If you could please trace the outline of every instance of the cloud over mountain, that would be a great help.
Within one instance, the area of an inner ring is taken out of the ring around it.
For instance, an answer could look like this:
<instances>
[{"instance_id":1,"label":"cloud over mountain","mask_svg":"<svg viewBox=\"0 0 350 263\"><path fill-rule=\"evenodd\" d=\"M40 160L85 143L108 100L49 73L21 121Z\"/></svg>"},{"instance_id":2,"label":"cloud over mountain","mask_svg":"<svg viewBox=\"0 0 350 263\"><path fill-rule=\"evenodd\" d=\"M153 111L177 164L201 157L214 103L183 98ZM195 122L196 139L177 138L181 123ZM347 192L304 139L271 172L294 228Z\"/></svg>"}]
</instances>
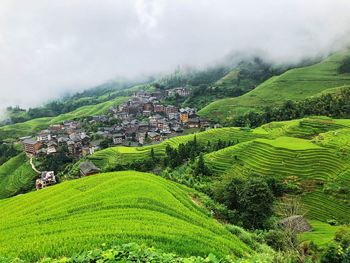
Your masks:
<instances>
[{"instance_id":1,"label":"cloud over mountain","mask_svg":"<svg viewBox=\"0 0 350 263\"><path fill-rule=\"evenodd\" d=\"M200 0L196 1L180 0L175 1L169 0L73 0L48 1L44 0L3 0L0 4L0 102L3 106L17 104L24 106L32 106L69 91L75 91L95 85L118 76L133 77L171 70L178 65L204 66L219 60L232 53L258 54L276 63L293 63L310 56L325 55L330 52L344 47L349 44L350 28L350 2L346 0L284 0L280 1L270 0Z\"/></svg>"}]
</instances>

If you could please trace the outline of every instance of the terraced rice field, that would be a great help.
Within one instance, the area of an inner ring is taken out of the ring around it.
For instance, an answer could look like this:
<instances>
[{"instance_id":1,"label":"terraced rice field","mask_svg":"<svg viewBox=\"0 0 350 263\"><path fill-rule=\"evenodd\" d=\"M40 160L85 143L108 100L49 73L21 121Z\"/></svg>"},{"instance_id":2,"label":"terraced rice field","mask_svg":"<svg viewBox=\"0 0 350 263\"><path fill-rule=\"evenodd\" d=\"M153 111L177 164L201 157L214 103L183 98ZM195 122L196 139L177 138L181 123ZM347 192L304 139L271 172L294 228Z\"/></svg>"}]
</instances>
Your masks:
<instances>
[{"instance_id":1,"label":"terraced rice field","mask_svg":"<svg viewBox=\"0 0 350 263\"><path fill-rule=\"evenodd\" d=\"M297 120L278 122L273 122L263 125L259 127L254 130L256 132L269 134L271 137L275 138L281 136L297 137L299 138L310 139L319 134L325 132L337 130L343 128L350 128L350 120L346 119L333 119L326 117L311 117Z\"/></svg>"},{"instance_id":2,"label":"terraced rice field","mask_svg":"<svg viewBox=\"0 0 350 263\"><path fill-rule=\"evenodd\" d=\"M315 243L318 246L322 248L327 246L333 239L336 232L337 231L341 228L345 228L350 230L350 226L332 226L326 223L314 220L310 221L312 227L312 231L310 232L306 232L300 235L300 237L299 237L301 241L311 241Z\"/></svg>"},{"instance_id":3,"label":"terraced rice field","mask_svg":"<svg viewBox=\"0 0 350 263\"><path fill-rule=\"evenodd\" d=\"M212 129L204 132L171 138L157 145L141 147L125 147L119 146L110 148L96 152L90 159L98 166L104 170L109 170L107 169L112 168L117 164L125 164L140 160L149 159L151 150L153 148L156 156L163 156L165 153L166 146L169 145L174 148L178 147L181 143L185 143L194 139L195 135L198 142L205 144L209 141L213 143L219 140L226 141L242 142L252 140L252 139L261 137L263 138L268 136L266 134L254 133L250 131L245 131L238 128L222 128L218 129Z\"/></svg>"},{"instance_id":4,"label":"terraced rice field","mask_svg":"<svg viewBox=\"0 0 350 263\"><path fill-rule=\"evenodd\" d=\"M69 256L75 253L92 249L104 243L108 245L132 242L141 243L159 248L169 252L175 252L181 255L207 255L212 252L220 256L227 255L244 256L254 253L251 248L229 232L226 228L217 222L211 217L209 212L190 199L193 190L151 174L129 171L103 174L83 178L79 180L69 181L38 191L0 201L0 256L17 257L30 261L36 260L44 256L55 257L64 255Z\"/></svg>"},{"instance_id":5,"label":"terraced rice field","mask_svg":"<svg viewBox=\"0 0 350 263\"><path fill-rule=\"evenodd\" d=\"M205 160L211 169L219 173L227 171L230 169L248 169L252 172L266 176L275 176L283 178L290 176L296 176L303 179L318 180L326 180L330 178L335 178L337 175L345 166L338 161L337 157L333 152L302 139L287 137L280 137L274 140L262 139L258 139L211 153L205 156Z\"/></svg>"},{"instance_id":6,"label":"terraced rice field","mask_svg":"<svg viewBox=\"0 0 350 263\"><path fill-rule=\"evenodd\" d=\"M19 193L28 191L32 189L34 185L34 181L36 174L32 169L27 158L25 154L21 154L12 158L4 164L0 166L0 199L9 197Z\"/></svg>"},{"instance_id":7,"label":"terraced rice field","mask_svg":"<svg viewBox=\"0 0 350 263\"><path fill-rule=\"evenodd\" d=\"M219 100L208 105L199 112L200 115L214 120L223 122L231 119L235 116L240 115L253 110L257 112L268 105L273 106L279 105L288 100L295 100L293 101L303 100L308 97L316 96L326 90L350 84L350 74L339 74L338 69L342 64L343 60L349 55L350 51L345 51L334 54L318 64L302 68L291 69L279 76L273 77L263 83L253 90L239 97Z\"/></svg>"}]
</instances>

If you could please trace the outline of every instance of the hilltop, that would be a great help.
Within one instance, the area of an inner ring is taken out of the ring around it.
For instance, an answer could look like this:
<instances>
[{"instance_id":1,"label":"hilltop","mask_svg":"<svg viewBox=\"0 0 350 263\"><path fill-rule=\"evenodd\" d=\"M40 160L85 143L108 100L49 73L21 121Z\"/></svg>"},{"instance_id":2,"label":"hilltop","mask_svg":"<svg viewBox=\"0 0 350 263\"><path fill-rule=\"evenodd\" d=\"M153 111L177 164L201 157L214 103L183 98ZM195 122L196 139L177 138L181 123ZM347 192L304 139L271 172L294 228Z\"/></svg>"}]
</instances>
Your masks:
<instances>
[{"instance_id":1,"label":"hilltop","mask_svg":"<svg viewBox=\"0 0 350 263\"><path fill-rule=\"evenodd\" d=\"M202 117L206 117L219 122L226 122L239 115L252 111L261 111L267 106L274 106L279 105L288 100L296 101L303 100L309 97L315 96L329 89L339 87L350 84L350 72L345 70L341 70L348 60L350 55L350 51L344 51L334 54L317 64L305 67L292 69L278 76L274 76L258 86L253 90L239 97L220 100L214 102L203 108L199 113Z\"/></svg>"},{"instance_id":2,"label":"hilltop","mask_svg":"<svg viewBox=\"0 0 350 263\"><path fill-rule=\"evenodd\" d=\"M26 260L33 261L45 256L53 257L62 256L70 256L75 253L95 248L104 243L108 245L135 242L157 247L168 252L175 252L184 256L194 255L205 256L212 252L219 256L229 255L242 257L254 254L254 249L234 235L213 219L210 215L195 199L190 199L197 193L191 189L150 174L127 171L123 172L101 174L73 181L65 182L42 191L34 192L0 201L0 230L1 234L0 239L1 246L0 255L8 257L19 257Z\"/></svg>"}]
</instances>

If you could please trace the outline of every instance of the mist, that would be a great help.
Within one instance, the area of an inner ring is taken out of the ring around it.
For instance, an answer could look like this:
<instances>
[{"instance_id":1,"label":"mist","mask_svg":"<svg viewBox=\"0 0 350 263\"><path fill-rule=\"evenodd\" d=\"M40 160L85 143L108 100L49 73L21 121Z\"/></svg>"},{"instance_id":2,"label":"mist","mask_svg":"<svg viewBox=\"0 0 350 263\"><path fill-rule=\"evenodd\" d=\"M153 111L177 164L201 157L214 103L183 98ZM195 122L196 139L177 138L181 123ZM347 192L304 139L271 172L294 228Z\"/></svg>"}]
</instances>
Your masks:
<instances>
[{"instance_id":1,"label":"mist","mask_svg":"<svg viewBox=\"0 0 350 263\"><path fill-rule=\"evenodd\" d=\"M346 0L264 0L119 0L61 0L57 1L37 0L1 0L0 7L0 109L12 104L27 107L38 105L69 92L79 91L119 77L131 79L170 71L181 65L197 67L210 66L233 54L258 55L272 63L284 64L295 63L306 58L325 55L343 48L350 44L350 1Z\"/></svg>"}]
</instances>

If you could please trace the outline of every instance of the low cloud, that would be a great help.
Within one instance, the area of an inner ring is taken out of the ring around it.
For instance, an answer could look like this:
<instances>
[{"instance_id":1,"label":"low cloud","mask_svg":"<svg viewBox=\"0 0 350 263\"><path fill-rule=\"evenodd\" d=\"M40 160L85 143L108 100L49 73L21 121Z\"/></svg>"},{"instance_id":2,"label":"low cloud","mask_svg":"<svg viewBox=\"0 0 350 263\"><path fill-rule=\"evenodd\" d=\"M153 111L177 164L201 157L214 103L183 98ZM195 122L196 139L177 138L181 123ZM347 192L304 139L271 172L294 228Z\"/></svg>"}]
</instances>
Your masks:
<instances>
[{"instance_id":1,"label":"low cloud","mask_svg":"<svg viewBox=\"0 0 350 263\"><path fill-rule=\"evenodd\" d=\"M57 1L37 0L2 0L0 4L0 102L3 107L8 105L33 106L63 94L87 88L117 77L133 78L154 73L170 71L179 65L204 66L214 63L230 54L236 53L252 55L260 55L274 63L294 63L304 58L322 55L345 47L349 44L350 28L350 2L346 0L280 0L195 0L103 0L61 0Z\"/></svg>"}]
</instances>

